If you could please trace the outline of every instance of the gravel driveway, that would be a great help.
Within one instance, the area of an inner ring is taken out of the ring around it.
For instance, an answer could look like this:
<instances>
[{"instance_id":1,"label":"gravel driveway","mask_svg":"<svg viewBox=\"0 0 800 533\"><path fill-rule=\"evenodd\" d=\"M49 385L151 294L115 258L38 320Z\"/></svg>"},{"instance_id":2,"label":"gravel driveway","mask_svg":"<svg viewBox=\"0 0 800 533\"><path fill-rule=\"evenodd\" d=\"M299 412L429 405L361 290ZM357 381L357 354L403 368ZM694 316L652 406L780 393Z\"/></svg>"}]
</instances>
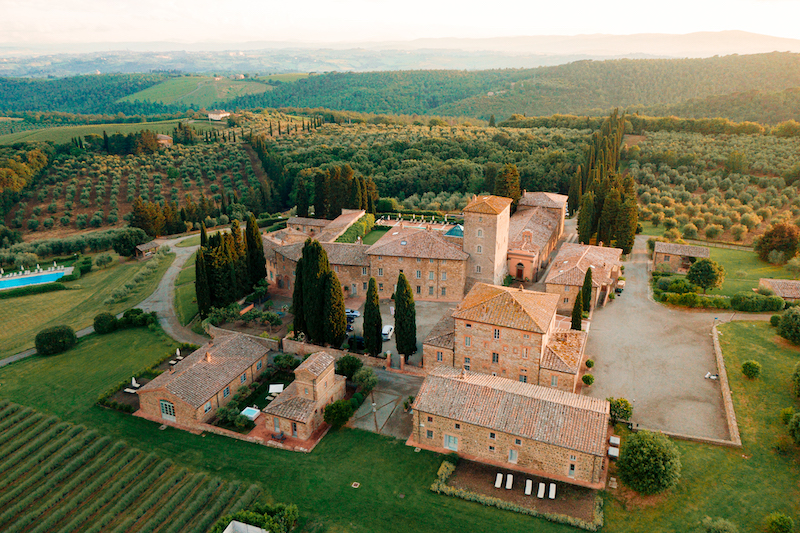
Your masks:
<instances>
[{"instance_id":1,"label":"gravel driveway","mask_svg":"<svg viewBox=\"0 0 800 533\"><path fill-rule=\"evenodd\" d=\"M630 259L625 264L626 287L623 295L594 312L586 351L596 364L592 372L595 377L595 384L583 393L598 398L625 397L634 404L633 422L643 427L688 435L720 439L729 439L719 382L704 378L708 371L717 373L710 331L716 319L729 321L731 313L696 312L670 309L649 299L646 244L646 237L639 236Z\"/></svg>"}]
</instances>

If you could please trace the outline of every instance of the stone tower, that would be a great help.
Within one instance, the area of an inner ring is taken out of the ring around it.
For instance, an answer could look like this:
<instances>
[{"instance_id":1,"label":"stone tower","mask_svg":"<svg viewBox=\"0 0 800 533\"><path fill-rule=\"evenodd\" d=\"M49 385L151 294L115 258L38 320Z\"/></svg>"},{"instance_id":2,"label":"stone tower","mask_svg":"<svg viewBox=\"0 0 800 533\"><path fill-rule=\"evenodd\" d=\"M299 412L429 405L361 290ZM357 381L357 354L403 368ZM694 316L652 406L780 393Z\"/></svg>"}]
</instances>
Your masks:
<instances>
[{"instance_id":1,"label":"stone tower","mask_svg":"<svg viewBox=\"0 0 800 533\"><path fill-rule=\"evenodd\" d=\"M475 196L464 209L464 226L463 251L469 254L467 262L467 275L468 286L475 282L482 282L500 286L507 272L507 258L511 199L497 196Z\"/></svg>"}]
</instances>

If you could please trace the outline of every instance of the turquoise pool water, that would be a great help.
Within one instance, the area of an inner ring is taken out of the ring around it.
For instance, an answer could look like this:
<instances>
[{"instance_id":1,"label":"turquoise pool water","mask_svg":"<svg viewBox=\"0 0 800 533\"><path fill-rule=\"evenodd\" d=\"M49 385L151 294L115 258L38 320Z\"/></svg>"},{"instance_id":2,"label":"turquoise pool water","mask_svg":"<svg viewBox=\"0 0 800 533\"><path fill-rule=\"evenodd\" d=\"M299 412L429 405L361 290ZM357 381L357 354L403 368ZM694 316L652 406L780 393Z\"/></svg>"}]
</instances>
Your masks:
<instances>
[{"instance_id":1,"label":"turquoise pool water","mask_svg":"<svg viewBox=\"0 0 800 533\"><path fill-rule=\"evenodd\" d=\"M30 285L46 283L56 281L65 275L65 271L59 271L26 276L0 279L0 290Z\"/></svg>"}]
</instances>

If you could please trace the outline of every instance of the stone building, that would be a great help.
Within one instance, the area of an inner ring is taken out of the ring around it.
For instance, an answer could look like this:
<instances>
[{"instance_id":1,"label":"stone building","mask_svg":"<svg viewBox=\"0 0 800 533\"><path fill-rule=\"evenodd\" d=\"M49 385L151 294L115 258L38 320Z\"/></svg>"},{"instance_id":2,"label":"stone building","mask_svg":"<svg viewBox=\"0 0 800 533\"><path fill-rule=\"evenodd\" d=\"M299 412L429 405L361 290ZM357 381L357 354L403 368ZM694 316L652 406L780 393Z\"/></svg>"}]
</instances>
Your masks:
<instances>
[{"instance_id":1,"label":"stone building","mask_svg":"<svg viewBox=\"0 0 800 533\"><path fill-rule=\"evenodd\" d=\"M592 287L591 308L604 305L615 289L621 270L621 249L603 247L573 243L565 243L561 247L553 262L545 282L547 292L558 296L558 312L567 315L571 314L577 294L582 289L587 269L592 269Z\"/></svg>"},{"instance_id":2,"label":"stone building","mask_svg":"<svg viewBox=\"0 0 800 533\"><path fill-rule=\"evenodd\" d=\"M673 272L686 272L697 259L706 259L710 257L710 251L708 247L697 246L658 241L654 245L653 261L652 265L654 269L659 266L665 264L669 266L669 270Z\"/></svg>"},{"instance_id":3,"label":"stone building","mask_svg":"<svg viewBox=\"0 0 800 533\"><path fill-rule=\"evenodd\" d=\"M345 397L345 377L334 373L335 358L324 351L312 354L294 370L295 380L262 411L266 414L267 428L276 434L281 434L307 441L323 423L324 408L329 404Z\"/></svg>"},{"instance_id":4,"label":"stone building","mask_svg":"<svg viewBox=\"0 0 800 533\"><path fill-rule=\"evenodd\" d=\"M510 208L512 200L506 197L490 196L475 196L464 209L463 250L468 255L467 268L467 275L470 280L469 286L475 282L481 282L500 285L507 272L506 258L508 249Z\"/></svg>"},{"instance_id":5,"label":"stone building","mask_svg":"<svg viewBox=\"0 0 800 533\"><path fill-rule=\"evenodd\" d=\"M776 295L789 302L796 302L800 301L800 280L762 278L759 281L759 288L770 290Z\"/></svg>"},{"instance_id":6,"label":"stone building","mask_svg":"<svg viewBox=\"0 0 800 533\"><path fill-rule=\"evenodd\" d=\"M266 366L269 349L268 340L236 332L215 329L215 336L209 342L139 389L140 414L146 418L176 423L190 428L213 418L218 408L227 404L239 388L253 382Z\"/></svg>"},{"instance_id":7,"label":"stone building","mask_svg":"<svg viewBox=\"0 0 800 533\"><path fill-rule=\"evenodd\" d=\"M557 295L479 283L474 286L456 309L437 324L423 342L423 368L430 372L440 365L504 377L526 383L532 383L571 392L575 390L580 367L585 355L586 332L558 329L556 323Z\"/></svg>"},{"instance_id":8,"label":"stone building","mask_svg":"<svg viewBox=\"0 0 800 533\"><path fill-rule=\"evenodd\" d=\"M607 436L610 407L607 401L466 370L439 366L426 377L414 401L412 434L406 444L442 453L454 452L463 458L546 478L595 489L603 489L606 471Z\"/></svg>"}]
</instances>

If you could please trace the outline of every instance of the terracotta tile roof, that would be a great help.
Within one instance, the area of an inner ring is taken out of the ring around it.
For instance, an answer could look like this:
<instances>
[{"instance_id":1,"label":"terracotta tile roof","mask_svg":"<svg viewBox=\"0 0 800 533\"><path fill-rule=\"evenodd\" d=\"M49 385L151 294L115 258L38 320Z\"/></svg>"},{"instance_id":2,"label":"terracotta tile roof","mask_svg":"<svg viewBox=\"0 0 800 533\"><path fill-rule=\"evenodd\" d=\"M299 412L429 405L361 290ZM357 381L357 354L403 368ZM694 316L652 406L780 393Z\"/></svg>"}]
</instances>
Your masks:
<instances>
[{"instance_id":1,"label":"terracotta tile roof","mask_svg":"<svg viewBox=\"0 0 800 533\"><path fill-rule=\"evenodd\" d=\"M549 328L555 316L559 299L559 295L531 291L515 288L495 286L482 283L476 283L453 314L454 318L484 323L526 331L545 333Z\"/></svg>"},{"instance_id":2,"label":"terracotta tile roof","mask_svg":"<svg viewBox=\"0 0 800 533\"><path fill-rule=\"evenodd\" d=\"M611 276L614 268L620 265L621 249L595 246L573 243L564 243L551 264L550 270L544 283L549 284L582 286L587 269L592 267L592 281L593 287L600 287L613 281Z\"/></svg>"},{"instance_id":3,"label":"terracotta tile roof","mask_svg":"<svg viewBox=\"0 0 800 533\"><path fill-rule=\"evenodd\" d=\"M369 259L366 253L370 246L356 243L320 243L327 254L330 265L357 266L369 266ZM288 245L275 247L275 253L279 254L292 261L296 262L301 258L303 249L305 242Z\"/></svg>"},{"instance_id":4,"label":"terracotta tile roof","mask_svg":"<svg viewBox=\"0 0 800 533\"><path fill-rule=\"evenodd\" d=\"M316 408L315 402L308 398L301 397L298 392L296 383L292 382L262 411L268 415L276 416L304 423L308 422L313 415Z\"/></svg>"},{"instance_id":5,"label":"terracotta tile roof","mask_svg":"<svg viewBox=\"0 0 800 533\"><path fill-rule=\"evenodd\" d=\"M656 241L654 249L654 253L661 253L700 258L710 258L710 250L706 247L682 244L660 241Z\"/></svg>"},{"instance_id":6,"label":"terracotta tile roof","mask_svg":"<svg viewBox=\"0 0 800 533\"><path fill-rule=\"evenodd\" d=\"M329 223L319 235L317 239L321 242L333 242L342 234L354 223L366 214L364 210L343 210L342 214Z\"/></svg>"},{"instance_id":7,"label":"terracotta tile roof","mask_svg":"<svg viewBox=\"0 0 800 533\"><path fill-rule=\"evenodd\" d=\"M335 363L335 358L323 350L312 354L307 358L295 369L295 374L299 371L306 371L315 376L319 376L329 367Z\"/></svg>"},{"instance_id":8,"label":"terracotta tile roof","mask_svg":"<svg viewBox=\"0 0 800 533\"><path fill-rule=\"evenodd\" d=\"M565 209L568 201L568 196L564 195L546 192L526 192L522 196L518 204L520 206L532 206L548 208L554 208Z\"/></svg>"},{"instance_id":9,"label":"terracotta tile roof","mask_svg":"<svg viewBox=\"0 0 800 533\"><path fill-rule=\"evenodd\" d=\"M764 286L770 289L778 296L782 298L788 298L795 299L800 298L800 280L777 279L765 278L761 278L759 281L759 286Z\"/></svg>"},{"instance_id":10,"label":"terracotta tile roof","mask_svg":"<svg viewBox=\"0 0 800 533\"><path fill-rule=\"evenodd\" d=\"M532 208L518 211L510 217L508 250L521 250L538 253L547 246L548 242L553 238L559 227L557 215L542 208Z\"/></svg>"},{"instance_id":11,"label":"terracotta tile roof","mask_svg":"<svg viewBox=\"0 0 800 533\"><path fill-rule=\"evenodd\" d=\"M141 251L146 251L154 248L158 248L161 244L155 241L150 241L150 242L142 244L136 246L136 250L137 249Z\"/></svg>"},{"instance_id":12,"label":"terracotta tile roof","mask_svg":"<svg viewBox=\"0 0 800 533\"><path fill-rule=\"evenodd\" d=\"M216 329L217 333L214 339L191 354L175 365L172 372L168 371L161 374L141 388L140 393L163 388L182 399L195 408L199 407L223 389L269 352L269 348L256 337L235 332ZM235 390L229 392L234 395Z\"/></svg>"},{"instance_id":13,"label":"terracotta tile roof","mask_svg":"<svg viewBox=\"0 0 800 533\"><path fill-rule=\"evenodd\" d=\"M298 230L290 226L289 227L270 233L269 236L276 242L283 244L291 244L299 242L303 242L310 236L306 233Z\"/></svg>"},{"instance_id":14,"label":"terracotta tile roof","mask_svg":"<svg viewBox=\"0 0 800 533\"><path fill-rule=\"evenodd\" d=\"M477 196L471 200L463 210L463 212L494 214L499 214L509 207L513 200L509 198L491 195L486 196Z\"/></svg>"},{"instance_id":15,"label":"terracotta tile roof","mask_svg":"<svg viewBox=\"0 0 800 533\"><path fill-rule=\"evenodd\" d=\"M410 228L401 228L397 226L390 230L366 251L367 255L373 255L403 257L467 261L469 256L460 248L444 239L440 232L432 229Z\"/></svg>"},{"instance_id":16,"label":"terracotta tile roof","mask_svg":"<svg viewBox=\"0 0 800 533\"><path fill-rule=\"evenodd\" d=\"M563 330L554 333L545 349L541 364L541 368L566 373L577 374L584 354L587 337L587 333L583 331Z\"/></svg>"},{"instance_id":17,"label":"terracotta tile roof","mask_svg":"<svg viewBox=\"0 0 800 533\"><path fill-rule=\"evenodd\" d=\"M292 217L288 219L287 224L291 224L309 226L325 227L333 221L324 219L320 219L303 217Z\"/></svg>"},{"instance_id":18,"label":"terracotta tile roof","mask_svg":"<svg viewBox=\"0 0 800 533\"><path fill-rule=\"evenodd\" d=\"M448 312L434 327L422 343L424 344L451 350L454 348L455 322L451 312Z\"/></svg>"},{"instance_id":19,"label":"terracotta tile roof","mask_svg":"<svg viewBox=\"0 0 800 533\"><path fill-rule=\"evenodd\" d=\"M488 429L598 456L604 456L606 436L610 407L607 401L498 377L451 368L439 365L429 373L415 399L413 408L422 413L431 414L483 427Z\"/></svg>"}]
</instances>

